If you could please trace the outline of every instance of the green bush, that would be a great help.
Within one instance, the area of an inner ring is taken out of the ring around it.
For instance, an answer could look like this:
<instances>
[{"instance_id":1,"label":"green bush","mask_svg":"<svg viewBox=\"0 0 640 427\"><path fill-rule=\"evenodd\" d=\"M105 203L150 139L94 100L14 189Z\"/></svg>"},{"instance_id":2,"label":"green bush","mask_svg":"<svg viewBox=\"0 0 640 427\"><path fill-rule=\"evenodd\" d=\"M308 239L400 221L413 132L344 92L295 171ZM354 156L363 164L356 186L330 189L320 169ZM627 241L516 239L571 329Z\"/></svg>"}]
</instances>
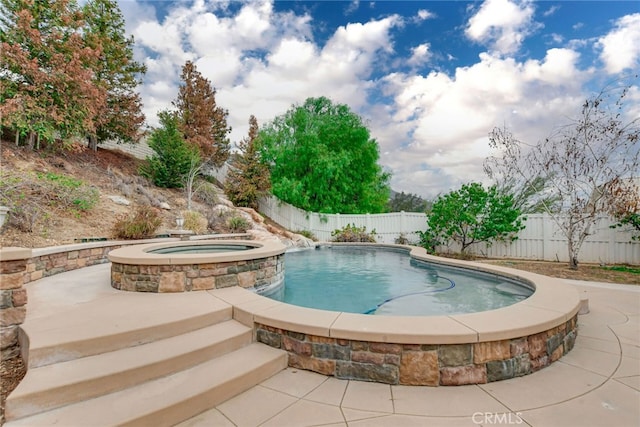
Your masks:
<instances>
[{"instance_id":1,"label":"green bush","mask_svg":"<svg viewBox=\"0 0 640 427\"><path fill-rule=\"evenodd\" d=\"M344 227L344 228L335 230L331 233L332 241L337 242L365 242L376 243L375 235L376 234L375 229L368 233L365 226L361 227L356 227L355 224L351 224Z\"/></svg>"},{"instance_id":2,"label":"green bush","mask_svg":"<svg viewBox=\"0 0 640 427\"><path fill-rule=\"evenodd\" d=\"M162 222L157 209L146 205L138 207L133 213L120 215L117 219L112 229L112 234L115 239L140 239L152 237L155 233L157 229L161 226Z\"/></svg>"},{"instance_id":3,"label":"green bush","mask_svg":"<svg viewBox=\"0 0 640 427\"><path fill-rule=\"evenodd\" d=\"M227 224L230 230L235 233L244 233L251 228L249 223L244 217L238 216L233 216L227 220Z\"/></svg>"},{"instance_id":4,"label":"green bush","mask_svg":"<svg viewBox=\"0 0 640 427\"><path fill-rule=\"evenodd\" d=\"M193 164L200 164L200 159L198 147L192 146L185 142L184 138L178 127L178 120L172 112L163 111L158 114L162 126L152 132L148 143L155 153L152 157L148 158L146 163L140 170L141 175L152 180L155 186L169 188L183 188L184 178L189 172Z\"/></svg>"}]
</instances>

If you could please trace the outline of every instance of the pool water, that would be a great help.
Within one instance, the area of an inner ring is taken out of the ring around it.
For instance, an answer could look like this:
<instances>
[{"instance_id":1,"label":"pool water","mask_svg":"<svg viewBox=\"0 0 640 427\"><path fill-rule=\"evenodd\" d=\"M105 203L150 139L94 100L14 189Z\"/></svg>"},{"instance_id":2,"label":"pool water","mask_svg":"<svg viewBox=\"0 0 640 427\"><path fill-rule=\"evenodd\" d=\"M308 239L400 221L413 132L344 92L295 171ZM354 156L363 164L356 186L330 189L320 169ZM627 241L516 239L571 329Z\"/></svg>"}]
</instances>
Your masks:
<instances>
[{"instance_id":1,"label":"pool water","mask_svg":"<svg viewBox=\"0 0 640 427\"><path fill-rule=\"evenodd\" d=\"M284 285L263 296L299 306L335 311L382 315L441 315L479 312L508 306L524 299L532 294L533 290L523 284L500 276L458 268L441 266L411 259L406 251L397 251L389 249L354 247L322 247L318 249L290 252L285 255L285 276Z\"/></svg>"},{"instance_id":2,"label":"pool water","mask_svg":"<svg viewBox=\"0 0 640 427\"><path fill-rule=\"evenodd\" d=\"M234 245L212 244L210 245L190 245L166 247L148 251L148 253L161 254L200 254L215 253L239 251L254 249L252 247L241 245Z\"/></svg>"}]
</instances>

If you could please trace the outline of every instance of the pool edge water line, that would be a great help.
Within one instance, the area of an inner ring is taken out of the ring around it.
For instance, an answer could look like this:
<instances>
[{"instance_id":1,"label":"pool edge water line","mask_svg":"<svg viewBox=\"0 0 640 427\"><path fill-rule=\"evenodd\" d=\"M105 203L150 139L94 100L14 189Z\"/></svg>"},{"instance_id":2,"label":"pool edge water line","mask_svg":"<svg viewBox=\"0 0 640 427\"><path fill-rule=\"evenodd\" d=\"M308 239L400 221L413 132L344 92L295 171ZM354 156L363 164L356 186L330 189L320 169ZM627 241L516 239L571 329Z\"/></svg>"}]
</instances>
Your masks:
<instances>
[{"instance_id":1,"label":"pool edge water line","mask_svg":"<svg viewBox=\"0 0 640 427\"><path fill-rule=\"evenodd\" d=\"M288 351L290 366L342 378L394 384L442 386L447 385L480 384L530 374L556 361L573 348L577 334L577 318L580 302L577 290L557 279L514 269L431 256L422 248L401 245L351 244L328 243L328 245L379 247L407 252L413 259L482 271L524 281L536 290L529 298L504 308L468 314L433 316L376 316L305 308L280 302L237 288L214 290L209 292L234 305L234 319L254 328L256 341Z\"/></svg>"}]
</instances>

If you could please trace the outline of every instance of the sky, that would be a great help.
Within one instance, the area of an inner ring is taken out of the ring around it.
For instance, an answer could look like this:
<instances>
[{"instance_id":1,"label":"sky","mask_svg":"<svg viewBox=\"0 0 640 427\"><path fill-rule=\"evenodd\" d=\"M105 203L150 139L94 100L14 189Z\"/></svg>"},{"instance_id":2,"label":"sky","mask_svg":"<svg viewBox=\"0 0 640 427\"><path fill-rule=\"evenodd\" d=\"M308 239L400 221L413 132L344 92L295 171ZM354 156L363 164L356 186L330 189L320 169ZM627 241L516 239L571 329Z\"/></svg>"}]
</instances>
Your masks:
<instances>
[{"instance_id":1,"label":"sky","mask_svg":"<svg viewBox=\"0 0 640 427\"><path fill-rule=\"evenodd\" d=\"M181 68L190 59L216 90L216 104L228 110L231 142L238 142L247 135L249 115L255 115L261 127L309 97L327 96L335 103L346 104L363 119L380 148L380 164L392 174L391 188L428 198L457 189L461 184L473 181L489 183L483 171L483 161L491 152L487 135L495 127L507 127L518 139L534 145L577 116L584 99L640 70L640 1L540 1L518 0L453 1L161 1L119 0L128 33L135 38L135 58L148 67L140 89L149 126L157 125L157 111L172 108L171 102L177 97ZM627 100L640 106L640 89L634 85Z\"/></svg>"}]
</instances>

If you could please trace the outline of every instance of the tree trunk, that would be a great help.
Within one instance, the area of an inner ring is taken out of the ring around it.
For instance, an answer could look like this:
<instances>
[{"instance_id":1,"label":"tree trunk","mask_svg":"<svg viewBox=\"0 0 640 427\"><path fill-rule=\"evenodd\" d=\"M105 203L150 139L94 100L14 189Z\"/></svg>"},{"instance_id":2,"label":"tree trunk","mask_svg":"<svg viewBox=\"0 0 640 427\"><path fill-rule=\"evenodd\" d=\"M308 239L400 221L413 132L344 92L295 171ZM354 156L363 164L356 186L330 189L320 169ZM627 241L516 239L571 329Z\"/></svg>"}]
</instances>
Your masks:
<instances>
[{"instance_id":1,"label":"tree trunk","mask_svg":"<svg viewBox=\"0 0 640 427\"><path fill-rule=\"evenodd\" d=\"M28 142L28 147L31 151L32 150L34 149L35 141L35 134L32 130L30 133L29 131Z\"/></svg>"},{"instance_id":2,"label":"tree trunk","mask_svg":"<svg viewBox=\"0 0 640 427\"><path fill-rule=\"evenodd\" d=\"M97 150L98 143L97 138L95 135L90 135L87 137L88 143L88 148L92 151L96 152Z\"/></svg>"},{"instance_id":3,"label":"tree trunk","mask_svg":"<svg viewBox=\"0 0 640 427\"><path fill-rule=\"evenodd\" d=\"M569 266L571 270L577 270L578 268L578 260L576 255L574 251L573 244L572 240L569 240L568 245Z\"/></svg>"},{"instance_id":4,"label":"tree trunk","mask_svg":"<svg viewBox=\"0 0 640 427\"><path fill-rule=\"evenodd\" d=\"M17 129L16 131L15 138L15 144L17 148L19 145L20 137L20 133Z\"/></svg>"}]
</instances>

